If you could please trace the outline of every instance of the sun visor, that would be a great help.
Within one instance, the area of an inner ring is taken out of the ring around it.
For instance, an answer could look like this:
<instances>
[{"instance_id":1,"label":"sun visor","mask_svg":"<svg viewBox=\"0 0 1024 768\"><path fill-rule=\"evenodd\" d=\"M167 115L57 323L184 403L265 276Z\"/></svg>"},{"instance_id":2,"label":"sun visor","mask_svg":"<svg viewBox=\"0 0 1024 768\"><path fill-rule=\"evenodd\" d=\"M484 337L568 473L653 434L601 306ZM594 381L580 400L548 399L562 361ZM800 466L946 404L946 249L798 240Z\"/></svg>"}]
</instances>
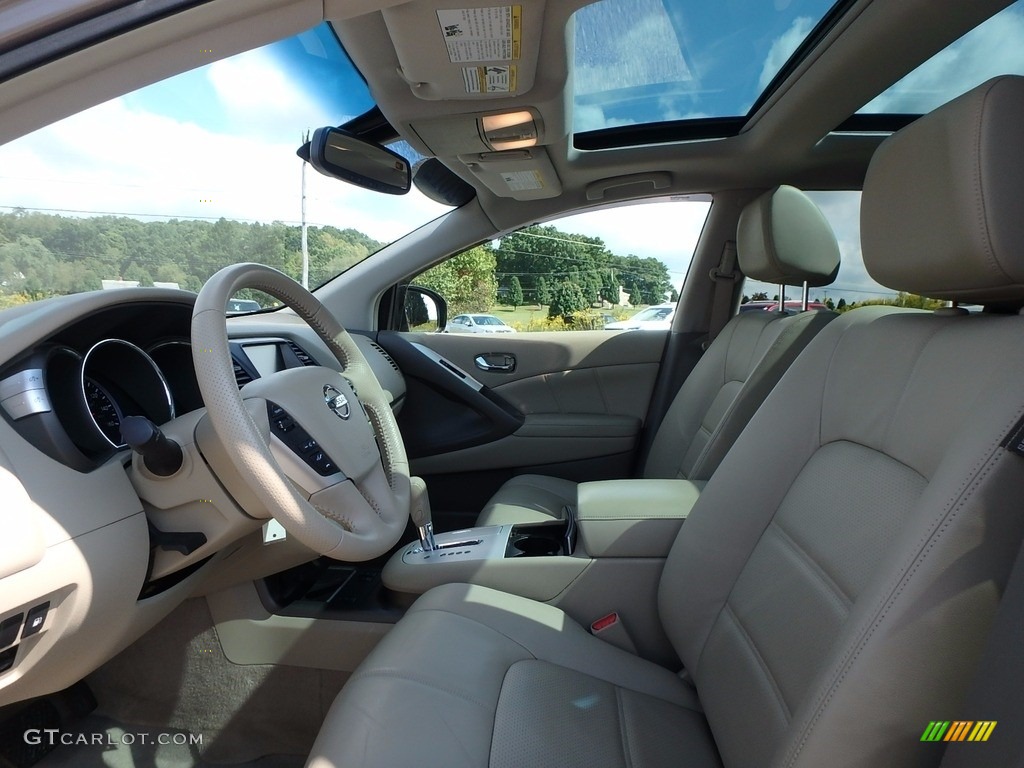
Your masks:
<instances>
[{"instance_id":1,"label":"sun visor","mask_svg":"<svg viewBox=\"0 0 1024 768\"><path fill-rule=\"evenodd\" d=\"M561 194L562 186L545 149L539 146L528 149L477 153L458 156L468 169L497 196L519 200L530 200L555 197Z\"/></svg>"},{"instance_id":2,"label":"sun visor","mask_svg":"<svg viewBox=\"0 0 1024 768\"><path fill-rule=\"evenodd\" d=\"M401 74L415 95L426 100L457 99L494 99L524 94L534 86L544 5L537 3L499 5L485 0L483 4L454 2L442 9L420 2L413 2L384 9L382 13L397 52Z\"/></svg>"}]
</instances>

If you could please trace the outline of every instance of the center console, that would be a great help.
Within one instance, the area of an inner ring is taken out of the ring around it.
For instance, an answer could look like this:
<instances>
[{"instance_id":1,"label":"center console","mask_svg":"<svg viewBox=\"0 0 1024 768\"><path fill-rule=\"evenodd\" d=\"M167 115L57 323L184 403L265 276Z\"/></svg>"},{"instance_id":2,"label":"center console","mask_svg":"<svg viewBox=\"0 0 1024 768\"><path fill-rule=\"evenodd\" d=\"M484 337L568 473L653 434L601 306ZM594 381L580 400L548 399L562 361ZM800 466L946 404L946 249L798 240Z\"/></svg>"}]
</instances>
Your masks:
<instances>
[{"instance_id":1,"label":"center console","mask_svg":"<svg viewBox=\"0 0 1024 768\"><path fill-rule=\"evenodd\" d=\"M679 530L698 498L703 484L682 480L640 480L601 481L579 484L576 508L563 508L562 519L553 522L479 527L433 535L434 549L414 542L395 553L385 567L381 579L390 590L417 595L443 583L460 582L482 585L557 605L585 625L614 610L630 625L640 655L663 662L671 652L656 616L657 586L664 561Z\"/></svg>"}]
</instances>

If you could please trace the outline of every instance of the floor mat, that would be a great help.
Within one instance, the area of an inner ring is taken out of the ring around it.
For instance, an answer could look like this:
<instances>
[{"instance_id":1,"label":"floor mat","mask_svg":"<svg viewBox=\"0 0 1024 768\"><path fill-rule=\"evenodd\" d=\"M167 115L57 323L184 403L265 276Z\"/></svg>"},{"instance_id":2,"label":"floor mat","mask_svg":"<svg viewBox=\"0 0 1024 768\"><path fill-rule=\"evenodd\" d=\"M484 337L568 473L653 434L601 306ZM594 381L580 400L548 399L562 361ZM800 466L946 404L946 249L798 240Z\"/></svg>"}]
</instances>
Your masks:
<instances>
[{"instance_id":1,"label":"floor mat","mask_svg":"<svg viewBox=\"0 0 1024 768\"><path fill-rule=\"evenodd\" d=\"M172 729L160 729L117 723L107 717L92 715L79 721L59 734L60 745L40 762L36 764L36 768L222 768L224 763L211 763L203 759L201 746L189 743L195 739L190 732ZM296 755L269 755L254 760L232 764L237 768L302 768L307 757Z\"/></svg>"},{"instance_id":2,"label":"floor mat","mask_svg":"<svg viewBox=\"0 0 1024 768\"><path fill-rule=\"evenodd\" d=\"M146 635L86 679L99 703L95 715L106 718L107 725L118 724L128 732L180 732L203 739L201 745L145 750L138 743L130 750L113 750L111 757L125 762L96 764L113 768L188 767L195 765L250 765L265 768L304 764L328 708L348 677L348 673L291 666L259 665L235 665L224 656L204 598L187 600ZM266 755L288 755L300 758L286 763L258 762ZM94 765L72 762L55 765Z\"/></svg>"}]
</instances>

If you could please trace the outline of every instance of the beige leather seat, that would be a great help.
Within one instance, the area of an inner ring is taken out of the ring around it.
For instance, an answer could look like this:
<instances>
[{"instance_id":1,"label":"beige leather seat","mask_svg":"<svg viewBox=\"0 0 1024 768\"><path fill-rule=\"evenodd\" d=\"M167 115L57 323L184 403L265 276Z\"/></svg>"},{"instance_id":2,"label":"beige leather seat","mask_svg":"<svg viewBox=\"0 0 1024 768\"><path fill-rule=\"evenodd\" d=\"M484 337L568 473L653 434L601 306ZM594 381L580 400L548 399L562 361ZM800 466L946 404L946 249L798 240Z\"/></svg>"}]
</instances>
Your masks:
<instances>
[{"instance_id":1,"label":"beige leather seat","mask_svg":"<svg viewBox=\"0 0 1024 768\"><path fill-rule=\"evenodd\" d=\"M795 316L763 312L741 313L732 319L716 338L681 387L657 431L640 477L707 481L761 403L799 353L836 314L827 311L803 313ZM762 195L743 210L738 223L737 255L741 271L746 277L774 284L822 286L834 281L841 257L833 231L815 204L798 189L782 185ZM498 490L479 514L476 525L543 522L561 518L566 507L576 507L578 484L561 478L528 474L513 477Z\"/></svg>"},{"instance_id":2,"label":"beige leather seat","mask_svg":"<svg viewBox=\"0 0 1024 768\"><path fill-rule=\"evenodd\" d=\"M962 708L962 700L1024 529L1024 459L1003 447L1024 413L1024 317L1012 314L911 311L872 306L843 314L816 337L768 397L708 484L676 540L660 582L660 618L688 674L684 677L603 643L554 608L479 587L448 584L424 595L353 676L328 714L309 764L318 768L373 768L702 766L814 768L936 766L942 746L919 741L929 720L982 717ZM1019 127L1024 121L1024 79L1006 77L980 87L886 140L869 167L862 204L863 251L870 274L894 289L1003 306L1024 304L1024 156Z\"/></svg>"}]
</instances>

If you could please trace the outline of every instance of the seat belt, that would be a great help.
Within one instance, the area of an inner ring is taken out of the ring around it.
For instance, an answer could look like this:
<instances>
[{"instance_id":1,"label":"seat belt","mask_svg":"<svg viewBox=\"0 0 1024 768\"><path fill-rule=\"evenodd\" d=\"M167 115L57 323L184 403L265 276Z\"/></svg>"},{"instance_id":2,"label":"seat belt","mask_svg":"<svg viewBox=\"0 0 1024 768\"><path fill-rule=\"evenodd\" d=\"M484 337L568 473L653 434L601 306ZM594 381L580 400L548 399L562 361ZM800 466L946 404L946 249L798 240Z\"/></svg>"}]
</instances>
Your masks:
<instances>
[{"instance_id":1,"label":"seat belt","mask_svg":"<svg viewBox=\"0 0 1024 768\"><path fill-rule=\"evenodd\" d=\"M715 283L708 329L708 338L705 348L710 345L729 321L732 313L732 307L735 294L735 289L739 275L736 269L737 256L736 241L730 240L725 243L719 265L709 270L709 277Z\"/></svg>"},{"instance_id":2,"label":"seat belt","mask_svg":"<svg viewBox=\"0 0 1024 768\"><path fill-rule=\"evenodd\" d=\"M962 715L973 720L959 731L949 726L941 737L946 743L940 768L1022 768L1024 764L1024 643L1024 542L1022 542L999 606L976 673L969 689ZM972 735L985 737L985 742L971 741ZM936 717L945 717L946 713L936 713Z\"/></svg>"}]
</instances>

